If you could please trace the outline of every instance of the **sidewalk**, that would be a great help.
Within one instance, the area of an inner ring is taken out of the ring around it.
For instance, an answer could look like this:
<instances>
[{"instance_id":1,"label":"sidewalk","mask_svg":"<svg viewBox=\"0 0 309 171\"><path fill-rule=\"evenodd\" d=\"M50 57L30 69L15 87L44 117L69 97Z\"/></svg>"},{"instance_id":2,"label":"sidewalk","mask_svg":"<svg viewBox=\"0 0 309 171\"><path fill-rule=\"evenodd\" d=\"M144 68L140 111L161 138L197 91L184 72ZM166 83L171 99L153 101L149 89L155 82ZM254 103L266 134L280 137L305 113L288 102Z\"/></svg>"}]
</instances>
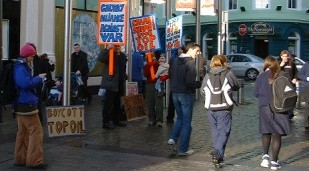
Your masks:
<instances>
[{"instance_id":1,"label":"sidewalk","mask_svg":"<svg viewBox=\"0 0 309 171\"><path fill-rule=\"evenodd\" d=\"M81 137L74 136L68 137L48 138L46 132L47 128L45 123L44 149L45 157L48 166L47 170L81 170L147 170L154 171L173 170L178 171L186 170L203 171L222 170L242 171L245 170L270 170L259 167L262 155L262 150L258 128L258 117L256 99L252 98L248 92L246 96L245 104L234 108L233 115L232 132L226 150L225 167L221 169L217 169L212 165L209 153L212 147L209 124L203 104L202 98L195 103L192 125L193 127L190 146L195 150L196 154L186 157L179 157L170 153L166 144L167 140L173 126L166 124L161 128L147 126L148 121L145 119L129 122L128 127L124 128L118 127L114 130L103 130L101 120L102 101L100 97L94 96L92 104L85 106L86 110L86 135ZM279 157L283 166L282 170L301 171L309 170L309 132L304 131L302 120L302 109L296 111L296 115L291 122L292 134L283 138L282 148ZM4 122L0 124L0 170L25 170L24 166L20 168L13 166L13 157L16 128L16 122L7 111L4 111ZM250 92L250 85L246 87L246 91ZM166 109L164 112L166 116Z\"/></svg>"}]
</instances>

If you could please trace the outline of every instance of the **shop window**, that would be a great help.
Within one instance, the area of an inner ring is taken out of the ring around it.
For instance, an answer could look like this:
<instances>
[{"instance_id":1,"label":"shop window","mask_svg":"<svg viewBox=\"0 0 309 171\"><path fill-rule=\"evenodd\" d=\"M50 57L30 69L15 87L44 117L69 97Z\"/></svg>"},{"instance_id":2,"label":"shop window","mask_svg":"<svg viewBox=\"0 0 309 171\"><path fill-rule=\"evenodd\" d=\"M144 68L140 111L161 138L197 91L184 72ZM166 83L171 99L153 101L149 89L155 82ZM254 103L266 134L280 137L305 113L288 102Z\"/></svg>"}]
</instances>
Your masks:
<instances>
[{"instance_id":1,"label":"shop window","mask_svg":"<svg viewBox=\"0 0 309 171\"><path fill-rule=\"evenodd\" d=\"M230 33L228 38L227 45L227 51L226 49L227 54L237 53L237 35L234 33Z\"/></svg>"},{"instance_id":2,"label":"shop window","mask_svg":"<svg viewBox=\"0 0 309 171\"><path fill-rule=\"evenodd\" d=\"M213 40L214 34L212 33L208 33L203 36L203 40L202 51L203 57L205 57L205 59L210 60L214 54L213 46L212 46L214 42Z\"/></svg>"},{"instance_id":3,"label":"shop window","mask_svg":"<svg viewBox=\"0 0 309 171\"><path fill-rule=\"evenodd\" d=\"M298 33L296 32L292 32L289 34L288 41L288 50L291 54L295 54L297 56L301 55L300 54L300 37Z\"/></svg>"}]
</instances>

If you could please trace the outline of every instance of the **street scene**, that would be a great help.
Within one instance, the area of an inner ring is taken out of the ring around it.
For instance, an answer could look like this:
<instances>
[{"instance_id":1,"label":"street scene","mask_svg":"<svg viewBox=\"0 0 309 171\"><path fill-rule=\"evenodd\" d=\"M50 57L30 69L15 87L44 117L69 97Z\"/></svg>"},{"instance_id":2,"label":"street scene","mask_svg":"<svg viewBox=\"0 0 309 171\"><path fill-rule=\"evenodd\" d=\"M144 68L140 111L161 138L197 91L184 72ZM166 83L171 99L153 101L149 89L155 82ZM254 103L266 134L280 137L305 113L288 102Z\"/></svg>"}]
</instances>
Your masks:
<instances>
[{"instance_id":1,"label":"street scene","mask_svg":"<svg viewBox=\"0 0 309 171\"><path fill-rule=\"evenodd\" d=\"M195 150L195 154L185 157L178 156L172 153L168 148L167 141L172 129L172 124L164 122L163 127L152 127L147 125L149 119L142 119L128 122L128 127L118 127L113 130L102 129L102 118L101 114L102 106L102 100L100 96L93 97L93 105L85 105L85 136L75 136L48 138L46 122L46 116L44 116L44 145L45 159L48 164L47 170L160 170L197 170L237 170L241 171L246 170L269 170L264 169L259 166L263 154L258 126L258 114L257 99L253 97L252 93L253 81L246 81L244 88L244 103L235 107L233 112L232 127L230 138L227 144L225 155L225 166L220 169L215 168L211 161L210 153L212 149L212 144L209 124L203 98L202 96L196 101L194 106L190 147ZM279 161L285 170L292 171L304 171L308 170L309 156L309 131L304 129L303 121L304 119L303 107L299 109L295 109L295 116L290 122L291 134L282 139L282 148L279 155ZM0 170L24 170L24 167L18 167L13 165L13 159L16 129L16 121L8 109L4 114L4 121L0 125ZM166 116L166 107L164 110L164 116Z\"/></svg>"}]
</instances>

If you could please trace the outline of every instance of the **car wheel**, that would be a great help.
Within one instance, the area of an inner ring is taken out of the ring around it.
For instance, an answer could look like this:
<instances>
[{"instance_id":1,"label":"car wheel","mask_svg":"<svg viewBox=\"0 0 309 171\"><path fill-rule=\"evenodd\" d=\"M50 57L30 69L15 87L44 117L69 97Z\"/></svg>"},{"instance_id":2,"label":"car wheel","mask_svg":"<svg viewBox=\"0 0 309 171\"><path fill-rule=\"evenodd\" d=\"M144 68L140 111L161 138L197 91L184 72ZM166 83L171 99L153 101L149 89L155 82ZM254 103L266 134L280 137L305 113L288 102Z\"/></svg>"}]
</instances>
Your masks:
<instances>
[{"instance_id":1,"label":"car wheel","mask_svg":"<svg viewBox=\"0 0 309 171\"><path fill-rule=\"evenodd\" d=\"M257 77L259 73L256 69L250 68L252 69L248 69L246 72L246 77L251 80L255 80Z\"/></svg>"}]
</instances>

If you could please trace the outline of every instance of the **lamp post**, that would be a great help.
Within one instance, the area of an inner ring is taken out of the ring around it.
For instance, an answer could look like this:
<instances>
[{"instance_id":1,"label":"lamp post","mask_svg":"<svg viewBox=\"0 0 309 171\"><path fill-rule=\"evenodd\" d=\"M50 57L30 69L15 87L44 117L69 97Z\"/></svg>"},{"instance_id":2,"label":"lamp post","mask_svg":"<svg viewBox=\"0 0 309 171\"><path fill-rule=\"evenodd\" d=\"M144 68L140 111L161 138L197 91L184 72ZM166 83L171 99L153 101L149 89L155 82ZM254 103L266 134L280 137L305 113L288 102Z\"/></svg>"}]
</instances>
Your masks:
<instances>
[{"instance_id":1,"label":"lamp post","mask_svg":"<svg viewBox=\"0 0 309 171\"><path fill-rule=\"evenodd\" d=\"M221 0L217 0L218 8L218 12L217 10L218 14L218 47L217 52L218 50L218 55L219 55L223 54L222 39L222 4Z\"/></svg>"},{"instance_id":2,"label":"lamp post","mask_svg":"<svg viewBox=\"0 0 309 171\"><path fill-rule=\"evenodd\" d=\"M3 49L2 46L2 10L3 12L2 3L3 1L1 0L0 3L0 74L2 71L3 66L2 59L3 54L2 49ZM4 122L3 121L2 116L2 106L0 106L0 123ZM2 105L1 103L0 105Z\"/></svg>"}]
</instances>

